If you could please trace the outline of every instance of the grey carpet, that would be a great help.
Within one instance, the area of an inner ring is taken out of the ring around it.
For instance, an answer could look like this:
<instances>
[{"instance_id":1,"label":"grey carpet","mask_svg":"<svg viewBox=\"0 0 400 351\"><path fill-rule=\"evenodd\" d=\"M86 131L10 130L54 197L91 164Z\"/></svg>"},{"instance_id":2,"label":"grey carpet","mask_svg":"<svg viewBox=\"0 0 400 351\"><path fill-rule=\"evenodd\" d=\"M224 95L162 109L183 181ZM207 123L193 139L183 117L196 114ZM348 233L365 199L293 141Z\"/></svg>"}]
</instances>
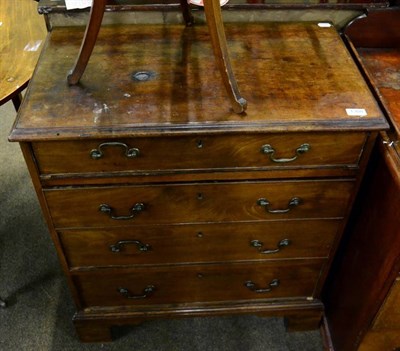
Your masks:
<instances>
[{"instance_id":1,"label":"grey carpet","mask_svg":"<svg viewBox=\"0 0 400 351\"><path fill-rule=\"evenodd\" d=\"M282 318L260 318L253 316L202 318L151 321L132 328L119 328L115 330L116 340L109 344L80 344L77 338L71 320L74 310L74 306L56 256L54 248L47 231L31 181L18 145L7 141L7 137L16 115L11 102L0 107L0 177L1 181L0 194L0 296L8 301L9 306L5 309L0 309L0 351L49 350L98 350L175 351L180 350L225 351L319 351L323 349L319 331L289 333L285 331Z\"/></svg>"}]
</instances>

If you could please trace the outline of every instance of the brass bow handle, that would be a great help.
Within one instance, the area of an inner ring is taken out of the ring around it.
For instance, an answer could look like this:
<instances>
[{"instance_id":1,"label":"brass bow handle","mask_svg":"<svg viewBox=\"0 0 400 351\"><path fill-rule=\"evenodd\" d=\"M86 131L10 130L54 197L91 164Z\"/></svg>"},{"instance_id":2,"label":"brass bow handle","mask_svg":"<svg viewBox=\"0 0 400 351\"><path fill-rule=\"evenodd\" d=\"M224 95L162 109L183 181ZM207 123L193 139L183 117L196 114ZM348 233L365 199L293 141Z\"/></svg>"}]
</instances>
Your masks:
<instances>
[{"instance_id":1,"label":"brass bow handle","mask_svg":"<svg viewBox=\"0 0 400 351\"><path fill-rule=\"evenodd\" d=\"M137 214L145 209L145 207L143 203L137 203L130 209L131 214L130 215L120 216L115 216L113 213L113 208L107 204L101 204L99 207L99 211L109 215L111 219L116 220L129 220L135 218Z\"/></svg>"},{"instance_id":2,"label":"brass bow handle","mask_svg":"<svg viewBox=\"0 0 400 351\"><path fill-rule=\"evenodd\" d=\"M149 244L145 244L138 240L120 240L114 244L110 245L110 250L115 253L117 253L121 252L121 251L125 245L136 245L136 247L139 251L144 252L151 250L151 246Z\"/></svg>"},{"instance_id":3,"label":"brass bow handle","mask_svg":"<svg viewBox=\"0 0 400 351\"><path fill-rule=\"evenodd\" d=\"M263 251L262 247L264 244L258 240L252 240L250 243L251 246L255 248L262 254L272 254L280 252L282 248L286 247L287 246L291 243L289 239L282 239L282 240L278 242L277 247L276 249L264 249Z\"/></svg>"},{"instance_id":4,"label":"brass bow handle","mask_svg":"<svg viewBox=\"0 0 400 351\"><path fill-rule=\"evenodd\" d=\"M102 149L106 147L119 147L123 149L123 153L125 157L130 158L135 158L139 156L140 152L138 148L129 148L127 144L119 142L105 142L100 144L97 148L90 151L90 154L91 158L96 160L101 158L105 155Z\"/></svg>"},{"instance_id":5,"label":"brass bow handle","mask_svg":"<svg viewBox=\"0 0 400 351\"><path fill-rule=\"evenodd\" d=\"M258 288L256 284L254 282L250 281L246 281L244 284L248 289L257 293L266 293L270 292L275 288L279 286L280 282L278 279L274 279L269 283L267 288Z\"/></svg>"},{"instance_id":6,"label":"brass bow handle","mask_svg":"<svg viewBox=\"0 0 400 351\"><path fill-rule=\"evenodd\" d=\"M310 145L306 143L305 143L296 148L294 157L288 158L274 158L275 150L270 144L266 144L261 147L261 152L268 155L271 161L277 163L286 163L294 161L301 155L309 151L310 149Z\"/></svg>"},{"instance_id":7,"label":"brass bow handle","mask_svg":"<svg viewBox=\"0 0 400 351\"><path fill-rule=\"evenodd\" d=\"M287 213L294 207L296 207L302 204L302 202L301 198L295 197L293 197L293 198L289 200L287 209L269 209L270 203L267 199L263 198L258 199L257 204L264 207L268 213L275 214L282 214Z\"/></svg>"},{"instance_id":8,"label":"brass bow handle","mask_svg":"<svg viewBox=\"0 0 400 351\"><path fill-rule=\"evenodd\" d=\"M143 289L143 293L140 295L134 295L126 288L117 288L117 291L123 296L128 299L143 299L151 296L154 292L156 288L152 285L148 285Z\"/></svg>"}]
</instances>

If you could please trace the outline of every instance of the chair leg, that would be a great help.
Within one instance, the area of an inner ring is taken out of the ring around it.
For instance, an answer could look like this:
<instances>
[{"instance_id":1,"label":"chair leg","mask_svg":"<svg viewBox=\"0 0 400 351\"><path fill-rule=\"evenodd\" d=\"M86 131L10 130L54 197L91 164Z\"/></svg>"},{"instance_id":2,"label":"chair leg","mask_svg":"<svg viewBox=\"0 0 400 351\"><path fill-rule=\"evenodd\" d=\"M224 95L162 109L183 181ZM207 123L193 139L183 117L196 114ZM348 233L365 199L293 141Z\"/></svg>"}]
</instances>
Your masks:
<instances>
[{"instance_id":1,"label":"chair leg","mask_svg":"<svg viewBox=\"0 0 400 351\"><path fill-rule=\"evenodd\" d=\"M186 26L192 26L194 23L194 19L191 12L190 7L187 0L180 0L180 4L182 12L183 18L186 24Z\"/></svg>"},{"instance_id":2,"label":"chair leg","mask_svg":"<svg viewBox=\"0 0 400 351\"><path fill-rule=\"evenodd\" d=\"M219 1L211 0L204 0L204 8L215 58L225 87L232 105L234 112L239 113L244 112L247 106L247 102L241 95L231 66L222 19L221 11ZM74 66L67 78L69 84L74 85L78 83L85 70L97 39L104 13L107 0L93 0L89 20L82 43L78 57ZM180 0L183 16L187 25L193 24L193 18L191 15L189 6L185 0Z\"/></svg>"},{"instance_id":3,"label":"chair leg","mask_svg":"<svg viewBox=\"0 0 400 351\"><path fill-rule=\"evenodd\" d=\"M67 78L69 84L74 85L78 83L84 72L96 42L97 38L101 25L104 13L107 0L93 0L88 22L77 60L73 68Z\"/></svg>"},{"instance_id":4,"label":"chair leg","mask_svg":"<svg viewBox=\"0 0 400 351\"><path fill-rule=\"evenodd\" d=\"M210 34L213 50L217 65L221 74L223 83L229 96L234 112L239 113L244 112L247 106L247 102L241 95L232 69L228 51L224 27L223 24L220 4L218 0L204 0L204 7L206 19Z\"/></svg>"}]
</instances>

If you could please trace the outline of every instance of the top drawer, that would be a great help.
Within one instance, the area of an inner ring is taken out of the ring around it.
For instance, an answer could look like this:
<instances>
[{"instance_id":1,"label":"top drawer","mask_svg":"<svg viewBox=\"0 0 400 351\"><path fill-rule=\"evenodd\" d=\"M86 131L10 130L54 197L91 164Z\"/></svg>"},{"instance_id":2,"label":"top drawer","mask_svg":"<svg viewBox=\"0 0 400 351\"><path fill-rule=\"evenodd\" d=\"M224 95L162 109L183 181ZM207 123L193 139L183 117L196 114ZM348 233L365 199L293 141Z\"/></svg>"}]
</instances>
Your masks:
<instances>
[{"instance_id":1,"label":"top drawer","mask_svg":"<svg viewBox=\"0 0 400 351\"><path fill-rule=\"evenodd\" d=\"M158 137L135 138L119 140L51 141L33 143L33 149L41 174L74 173L119 172L130 171L134 172L172 170L191 170L253 168L260 168L264 169L280 167L295 167L299 166L316 167L324 165L339 166L357 166L366 137L364 133L295 133L287 134L218 135L208 136Z\"/></svg>"}]
</instances>

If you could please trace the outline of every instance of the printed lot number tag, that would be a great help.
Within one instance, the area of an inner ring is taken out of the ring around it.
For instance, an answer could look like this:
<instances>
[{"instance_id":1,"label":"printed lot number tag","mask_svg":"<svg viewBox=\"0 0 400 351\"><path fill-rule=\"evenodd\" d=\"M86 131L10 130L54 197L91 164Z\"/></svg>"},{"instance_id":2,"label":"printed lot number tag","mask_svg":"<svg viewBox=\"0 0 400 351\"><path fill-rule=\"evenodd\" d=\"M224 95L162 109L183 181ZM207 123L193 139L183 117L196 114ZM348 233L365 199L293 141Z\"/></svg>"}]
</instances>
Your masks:
<instances>
[{"instance_id":1,"label":"printed lot number tag","mask_svg":"<svg viewBox=\"0 0 400 351\"><path fill-rule=\"evenodd\" d=\"M365 109L353 108L348 108L347 107L346 112L348 116L352 116L363 117L367 115L367 113Z\"/></svg>"}]
</instances>

